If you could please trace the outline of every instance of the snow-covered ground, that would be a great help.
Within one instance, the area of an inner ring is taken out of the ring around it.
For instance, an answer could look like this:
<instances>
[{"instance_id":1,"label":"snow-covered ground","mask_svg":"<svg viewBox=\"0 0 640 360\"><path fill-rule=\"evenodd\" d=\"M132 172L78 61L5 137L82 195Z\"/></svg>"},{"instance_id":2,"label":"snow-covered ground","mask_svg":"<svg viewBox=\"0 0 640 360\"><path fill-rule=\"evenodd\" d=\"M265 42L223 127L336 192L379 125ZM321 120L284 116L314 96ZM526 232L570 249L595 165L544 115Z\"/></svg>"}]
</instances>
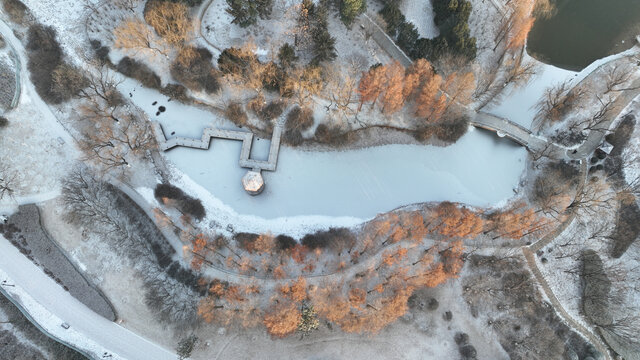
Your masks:
<instances>
[{"instance_id":1,"label":"snow-covered ground","mask_svg":"<svg viewBox=\"0 0 640 360\"><path fill-rule=\"evenodd\" d=\"M415 25L421 37L430 38L434 38L439 35L439 31L434 22L434 15L431 0L405 0L400 3L400 9L405 16L407 20Z\"/></svg>"},{"instance_id":2,"label":"snow-covered ground","mask_svg":"<svg viewBox=\"0 0 640 360\"><path fill-rule=\"evenodd\" d=\"M79 152L75 146L72 138L64 129L51 110L38 96L33 85L28 79L28 74L25 70L20 73L22 88L22 92L17 108L3 115L9 119L9 126L3 129L0 138L0 156L2 164L7 166L11 174L15 174L16 178L14 184L14 198L6 197L0 201L0 210L6 210L20 204L36 200L49 198L57 193L60 179L66 174L74 159L79 156ZM6 40L15 45L19 42L6 24L0 21L0 30L4 35ZM27 61L24 55L20 52L19 56L24 69Z\"/></svg>"}]
</instances>

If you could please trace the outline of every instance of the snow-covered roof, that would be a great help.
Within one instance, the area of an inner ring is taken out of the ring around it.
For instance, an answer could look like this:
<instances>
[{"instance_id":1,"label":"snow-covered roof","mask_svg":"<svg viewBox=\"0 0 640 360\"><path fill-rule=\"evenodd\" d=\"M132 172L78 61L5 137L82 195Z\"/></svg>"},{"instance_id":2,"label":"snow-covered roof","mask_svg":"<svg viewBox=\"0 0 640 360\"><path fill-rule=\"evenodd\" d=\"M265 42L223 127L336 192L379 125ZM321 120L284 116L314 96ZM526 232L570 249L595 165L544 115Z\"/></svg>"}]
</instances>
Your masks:
<instances>
[{"instance_id":1,"label":"snow-covered roof","mask_svg":"<svg viewBox=\"0 0 640 360\"><path fill-rule=\"evenodd\" d=\"M260 172L254 170L250 170L244 175L242 179L242 183L244 188L249 194L254 195L261 193L264 188L264 180Z\"/></svg>"}]
</instances>

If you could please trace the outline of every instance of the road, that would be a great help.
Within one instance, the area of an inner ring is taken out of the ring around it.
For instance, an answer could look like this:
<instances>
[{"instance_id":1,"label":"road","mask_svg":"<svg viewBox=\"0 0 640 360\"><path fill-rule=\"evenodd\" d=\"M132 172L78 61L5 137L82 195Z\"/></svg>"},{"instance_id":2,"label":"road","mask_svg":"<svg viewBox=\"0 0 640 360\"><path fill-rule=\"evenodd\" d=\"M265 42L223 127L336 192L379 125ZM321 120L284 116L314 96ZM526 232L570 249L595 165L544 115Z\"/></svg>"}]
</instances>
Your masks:
<instances>
[{"instance_id":1,"label":"road","mask_svg":"<svg viewBox=\"0 0 640 360\"><path fill-rule=\"evenodd\" d=\"M57 340L70 346L95 359L127 359L131 360L166 359L177 359L175 354L102 317L88 308L73 297L24 256L4 237L0 235L0 288L20 309L29 318L48 334ZM65 330L61 325L66 322L70 327Z\"/></svg>"}]
</instances>

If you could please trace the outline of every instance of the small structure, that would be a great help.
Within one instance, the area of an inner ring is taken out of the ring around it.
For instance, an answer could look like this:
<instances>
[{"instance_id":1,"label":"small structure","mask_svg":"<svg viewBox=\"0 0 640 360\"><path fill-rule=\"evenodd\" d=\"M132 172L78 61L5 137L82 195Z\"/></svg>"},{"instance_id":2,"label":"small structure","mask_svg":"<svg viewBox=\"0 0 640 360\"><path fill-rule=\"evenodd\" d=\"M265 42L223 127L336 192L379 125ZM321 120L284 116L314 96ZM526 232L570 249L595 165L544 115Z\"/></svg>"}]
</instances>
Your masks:
<instances>
[{"instance_id":1,"label":"small structure","mask_svg":"<svg viewBox=\"0 0 640 360\"><path fill-rule=\"evenodd\" d=\"M243 176L242 181L243 188L251 195L257 195L261 193L264 189L265 184L263 178L259 169L250 170Z\"/></svg>"},{"instance_id":2,"label":"small structure","mask_svg":"<svg viewBox=\"0 0 640 360\"><path fill-rule=\"evenodd\" d=\"M610 154L614 147L614 146L605 140L604 139L599 148L600 149L608 155Z\"/></svg>"}]
</instances>

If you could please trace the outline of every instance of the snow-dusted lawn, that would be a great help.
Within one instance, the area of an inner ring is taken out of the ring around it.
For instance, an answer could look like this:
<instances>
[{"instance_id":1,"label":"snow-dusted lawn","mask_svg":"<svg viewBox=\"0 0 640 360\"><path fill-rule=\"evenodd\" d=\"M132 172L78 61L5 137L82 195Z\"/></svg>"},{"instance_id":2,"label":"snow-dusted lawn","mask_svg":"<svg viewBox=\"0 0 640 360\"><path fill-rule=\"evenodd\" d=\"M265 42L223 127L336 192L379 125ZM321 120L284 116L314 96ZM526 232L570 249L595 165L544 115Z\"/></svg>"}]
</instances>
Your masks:
<instances>
[{"instance_id":1,"label":"snow-dusted lawn","mask_svg":"<svg viewBox=\"0 0 640 360\"><path fill-rule=\"evenodd\" d=\"M431 0L405 0L400 3L400 9L405 16L407 20L415 25L421 37L430 38L434 38L439 35L439 31L434 22L434 15Z\"/></svg>"},{"instance_id":2,"label":"snow-dusted lawn","mask_svg":"<svg viewBox=\"0 0 640 360\"><path fill-rule=\"evenodd\" d=\"M16 174L16 180L13 185L14 198L5 197L0 203L0 210L5 210L19 204L46 199L56 195L61 179L66 173L79 153L71 137L64 129L50 109L38 96L31 82L26 71L21 71L22 91L20 100L16 108L4 115L9 121L9 126L3 129L0 138L0 161ZM5 40L15 45L18 41L10 30L4 23L0 22L0 30L5 36ZM24 54L19 54L22 67L26 69L26 59Z\"/></svg>"}]
</instances>

